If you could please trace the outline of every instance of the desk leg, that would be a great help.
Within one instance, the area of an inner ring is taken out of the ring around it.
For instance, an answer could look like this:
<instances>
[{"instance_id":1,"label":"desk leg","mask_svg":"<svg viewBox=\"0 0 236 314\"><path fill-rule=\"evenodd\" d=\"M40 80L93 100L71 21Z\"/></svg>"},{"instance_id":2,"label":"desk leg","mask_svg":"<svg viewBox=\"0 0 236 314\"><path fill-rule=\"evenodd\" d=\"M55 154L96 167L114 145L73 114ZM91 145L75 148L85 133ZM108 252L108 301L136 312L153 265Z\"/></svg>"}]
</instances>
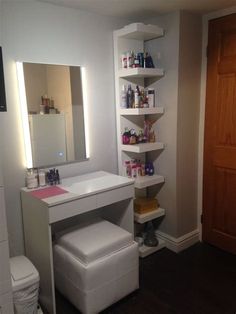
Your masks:
<instances>
[{"instance_id":1,"label":"desk leg","mask_svg":"<svg viewBox=\"0 0 236 314\"><path fill-rule=\"evenodd\" d=\"M25 249L26 255L32 262L35 266L39 272L40 278L40 301L42 304L50 314L56 314L55 293L54 283L53 262L52 248L51 231L51 227L48 223L48 220L46 212L44 208L40 208L39 204L31 204L35 202L31 199L29 205L26 199L22 198L23 216L24 229L25 245Z\"/></svg>"}]
</instances>

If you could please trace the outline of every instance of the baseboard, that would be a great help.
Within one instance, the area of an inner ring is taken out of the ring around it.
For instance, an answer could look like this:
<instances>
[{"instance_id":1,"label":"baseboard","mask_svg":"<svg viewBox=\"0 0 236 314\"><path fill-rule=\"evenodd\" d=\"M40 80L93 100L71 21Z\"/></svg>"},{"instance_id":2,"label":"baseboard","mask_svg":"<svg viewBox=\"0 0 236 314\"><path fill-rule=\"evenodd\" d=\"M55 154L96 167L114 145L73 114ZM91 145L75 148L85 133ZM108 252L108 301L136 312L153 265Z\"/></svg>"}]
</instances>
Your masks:
<instances>
[{"instance_id":1,"label":"baseboard","mask_svg":"<svg viewBox=\"0 0 236 314\"><path fill-rule=\"evenodd\" d=\"M156 234L158 237L166 242L166 247L172 251L178 253L186 249L196 243L199 242L199 230L197 229L193 231L178 238L175 238L169 235L158 230L157 229Z\"/></svg>"}]
</instances>

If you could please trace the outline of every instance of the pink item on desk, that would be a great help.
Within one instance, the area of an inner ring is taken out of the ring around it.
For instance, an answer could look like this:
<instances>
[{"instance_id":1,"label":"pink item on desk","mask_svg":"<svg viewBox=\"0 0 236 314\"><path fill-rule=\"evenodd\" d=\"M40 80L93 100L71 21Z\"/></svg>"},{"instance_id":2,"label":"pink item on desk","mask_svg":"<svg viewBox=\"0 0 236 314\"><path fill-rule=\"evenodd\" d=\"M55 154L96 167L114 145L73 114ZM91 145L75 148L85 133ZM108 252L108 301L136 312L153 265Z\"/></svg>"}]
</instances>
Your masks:
<instances>
[{"instance_id":1,"label":"pink item on desk","mask_svg":"<svg viewBox=\"0 0 236 314\"><path fill-rule=\"evenodd\" d=\"M41 189L35 190L30 192L30 194L37 198L42 199L48 198L54 196L60 195L66 193L68 193L69 192L57 186L51 186Z\"/></svg>"}]
</instances>

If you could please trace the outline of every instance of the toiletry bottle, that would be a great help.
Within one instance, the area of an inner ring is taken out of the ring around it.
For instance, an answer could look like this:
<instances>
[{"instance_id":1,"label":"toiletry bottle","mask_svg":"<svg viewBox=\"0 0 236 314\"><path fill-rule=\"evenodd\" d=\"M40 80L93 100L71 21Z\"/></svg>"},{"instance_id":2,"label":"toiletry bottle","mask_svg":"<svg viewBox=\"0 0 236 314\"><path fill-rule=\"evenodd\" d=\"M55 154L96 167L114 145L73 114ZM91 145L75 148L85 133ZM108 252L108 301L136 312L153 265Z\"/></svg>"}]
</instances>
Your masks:
<instances>
[{"instance_id":1,"label":"toiletry bottle","mask_svg":"<svg viewBox=\"0 0 236 314\"><path fill-rule=\"evenodd\" d=\"M154 175L154 167L153 162L149 162L149 171L148 175L150 176Z\"/></svg>"},{"instance_id":2,"label":"toiletry bottle","mask_svg":"<svg viewBox=\"0 0 236 314\"><path fill-rule=\"evenodd\" d=\"M137 85L135 90L134 97L134 106L135 108L139 108L140 104L140 93L138 85Z\"/></svg>"},{"instance_id":3,"label":"toiletry bottle","mask_svg":"<svg viewBox=\"0 0 236 314\"><path fill-rule=\"evenodd\" d=\"M131 85L128 85L127 98L127 108L133 108L134 96L133 89L132 91Z\"/></svg>"},{"instance_id":4,"label":"toiletry bottle","mask_svg":"<svg viewBox=\"0 0 236 314\"><path fill-rule=\"evenodd\" d=\"M46 185L46 178L45 171L41 169L40 169L38 174L39 182L39 186L41 187Z\"/></svg>"},{"instance_id":5,"label":"toiletry bottle","mask_svg":"<svg viewBox=\"0 0 236 314\"><path fill-rule=\"evenodd\" d=\"M127 68L132 68L133 67L134 59L134 52L132 51L128 51L127 54Z\"/></svg>"},{"instance_id":6,"label":"toiletry bottle","mask_svg":"<svg viewBox=\"0 0 236 314\"><path fill-rule=\"evenodd\" d=\"M148 102L149 108L151 108L155 107L155 90L152 88L148 88Z\"/></svg>"},{"instance_id":7,"label":"toiletry bottle","mask_svg":"<svg viewBox=\"0 0 236 314\"><path fill-rule=\"evenodd\" d=\"M121 57L122 65L122 67L123 69L127 68L127 54L125 53L123 53Z\"/></svg>"},{"instance_id":8,"label":"toiletry bottle","mask_svg":"<svg viewBox=\"0 0 236 314\"><path fill-rule=\"evenodd\" d=\"M59 170L57 168L56 171L56 184L60 184L61 183L60 180Z\"/></svg>"},{"instance_id":9,"label":"toiletry bottle","mask_svg":"<svg viewBox=\"0 0 236 314\"><path fill-rule=\"evenodd\" d=\"M140 66L140 62L139 55L137 54L135 54L133 68L139 68Z\"/></svg>"},{"instance_id":10,"label":"toiletry bottle","mask_svg":"<svg viewBox=\"0 0 236 314\"><path fill-rule=\"evenodd\" d=\"M136 178L137 176L137 168L136 164L133 164L131 168L131 176L132 178Z\"/></svg>"},{"instance_id":11,"label":"toiletry bottle","mask_svg":"<svg viewBox=\"0 0 236 314\"><path fill-rule=\"evenodd\" d=\"M121 108L127 108L127 95L126 86L124 85L122 86L121 97Z\"/></svg>"}]
</instances>

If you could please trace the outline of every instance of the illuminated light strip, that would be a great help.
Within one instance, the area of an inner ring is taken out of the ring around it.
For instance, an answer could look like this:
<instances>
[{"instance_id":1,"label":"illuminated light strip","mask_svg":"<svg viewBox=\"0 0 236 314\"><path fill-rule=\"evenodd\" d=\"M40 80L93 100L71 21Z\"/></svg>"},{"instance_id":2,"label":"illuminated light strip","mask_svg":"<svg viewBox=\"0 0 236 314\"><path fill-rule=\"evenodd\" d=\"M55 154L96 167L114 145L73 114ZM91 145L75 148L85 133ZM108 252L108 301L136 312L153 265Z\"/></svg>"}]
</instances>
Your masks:
<instances>
[{"instance_id":1,"label":"illuminated light strip","mask_svg":"<svg viewBox=\"0 0 236 314\"><path fill-rule=\"evenodd\" d=\"M87 87L87 83L86 72L85 67L81 67L82 81L82 91L83 97L84 115L85 133L85 142L86 158L90 158L90 154L89 139L89 121L88 106Z\"/></svg>"},{"instance_id":2,"label":"illuminated light strip","mask_svg":"<svg viewBox=\"0 0 236 314\"><path fill-rule=\"evenodd\" d=\"M25 153L26 161L26 167L28 168L33 168L32 157L31 143L29 125L28 114L26 96L25 89L25 85L23 67L23 63L21 62L16 62L18 80L19 92L20 101L21 117L23 130L24 138Z\"/></svg>"}]
</instances>

